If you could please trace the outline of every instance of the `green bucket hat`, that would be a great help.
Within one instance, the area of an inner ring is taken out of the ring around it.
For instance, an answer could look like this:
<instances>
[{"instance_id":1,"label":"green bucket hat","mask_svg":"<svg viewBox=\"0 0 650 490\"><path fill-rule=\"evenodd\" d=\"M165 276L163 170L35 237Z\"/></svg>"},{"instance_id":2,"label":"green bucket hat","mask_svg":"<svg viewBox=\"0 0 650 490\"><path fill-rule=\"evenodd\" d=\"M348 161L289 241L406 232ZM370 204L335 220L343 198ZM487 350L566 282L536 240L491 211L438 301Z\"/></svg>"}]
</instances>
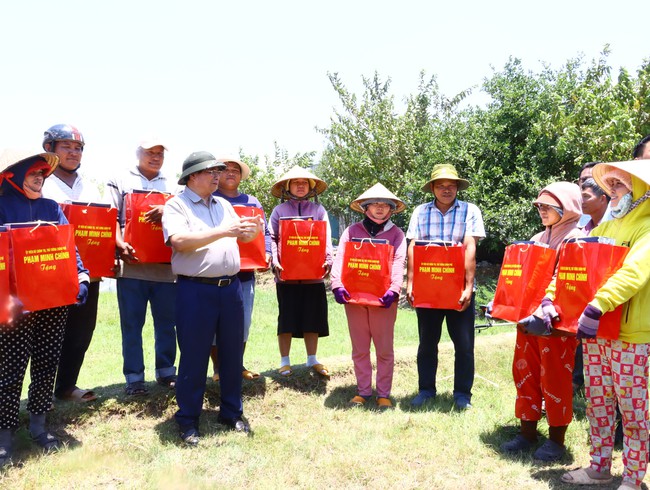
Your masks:
<instances>
[{"instance_id":1,"label":"green bucket hat","mask_svg":"<svg viewBox=\"0 0 650 490\"><path fill-rule=\"evenodd\" d=\"M460 178L454 166L450 164L438 164L433 167L432 171L431 178L421 189L425 192L432 192L431 185L435 180L445 179L454 180L457 181L458 191L466 190L469 186L469 181Z\"/></svg>"},{"instance_id":2,"label":"green bucket hat","mask_svg":"<svg viewBox=\"0 0 650 490\"><path fill-rule=\"evenodd\" d=\"M183 163L182 169L182 173L178 181L178 185L186 185L189 177L192 174L204 170L217 167L223 169L227 166L222 162L217 161L215 157L210 153L206 151L197 151L199 152L194 152L187 157Z\"/></svg>"}]
</instances>

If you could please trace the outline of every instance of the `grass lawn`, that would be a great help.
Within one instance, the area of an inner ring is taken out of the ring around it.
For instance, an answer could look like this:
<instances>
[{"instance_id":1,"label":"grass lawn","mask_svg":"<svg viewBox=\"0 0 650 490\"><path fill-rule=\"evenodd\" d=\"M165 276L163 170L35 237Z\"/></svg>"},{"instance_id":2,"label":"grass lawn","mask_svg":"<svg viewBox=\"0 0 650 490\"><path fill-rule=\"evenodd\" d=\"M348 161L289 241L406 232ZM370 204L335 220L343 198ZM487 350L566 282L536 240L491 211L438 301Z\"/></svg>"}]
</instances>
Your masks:
<instances>
[{"instance_id":1,"label":"grass lawn","mask_svg":"<svg viewBox=\"0 0 650 490\"><path fill-rule=\"evenodd\" d=\"M203 436L197 449L180 446L173 415L176 409L174 394L153 383L153 336L150 322L145 329L146 362L150 393L147 398L128 399L123 392L119 322L115 294L102 292L98 325L79 380L79 387L95 388L100 400L84 406L58 401L49 416L53 428L66 444L57 454L42 455L29 440L23 403L20 429L17 434L13 465L0 472L0 488L14 489L31 488L187 489L228 488L274 489L302 488L505 489L573 488L558 481L564 470L588 463L587 423L584 417L584 400L578 400L575 420L568 432L569 453L561 463L539 466L527 456L505 458L497 452L498 445L515 435L517 422L513 415L515 390L510 372L515 332L511 327L494 327L476 334L476 375L472 410L462 413L453 410L453 347L446 336L442 340L438 381L438 399L415 411L408 404L417 391L416 347L417 331L414 310L400 309L395 331L396 361L393 396L397 409L382 413L371 407L351 409L346 404L356 391L344 310L330 298L330 337L321 339L318 358L333 370L332 380L324 381L299 365L305 362L304 344L294 340L291 359L296 369L292 377L285 379L275 374L279 364L275 325L277 310L273 286L258 286L251 334L245 356L246 367L264 373L259 380L244 382L244 412L254 431L249 437L228 431L218 424L219 385L209 380L200 427ZM621 473L621 454L616 450L613 473ZM617 488L620 478L603 488ZM548 428L542 423L539 430L545 437Z\"/></svg>"}]
</instances>

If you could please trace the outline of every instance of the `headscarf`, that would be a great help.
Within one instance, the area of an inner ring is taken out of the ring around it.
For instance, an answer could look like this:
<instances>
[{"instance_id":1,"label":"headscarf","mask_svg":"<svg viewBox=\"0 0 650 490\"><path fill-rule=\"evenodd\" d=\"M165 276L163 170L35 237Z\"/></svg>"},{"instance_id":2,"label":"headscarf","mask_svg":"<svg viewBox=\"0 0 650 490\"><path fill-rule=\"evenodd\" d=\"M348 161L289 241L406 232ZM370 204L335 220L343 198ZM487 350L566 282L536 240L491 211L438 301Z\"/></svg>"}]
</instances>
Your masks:
<instances>
[{"instance_id":1,"label":"headscarf","mask_svg":"<svg viewBox=\"0 0 650 490\"><path fill-rule=\"evenodd\" d=\"M547 226L544 231L535 235L532 240L548 244L551 248L558 249L564 239L576 236L579 231L581 236L582 233L578 227L578 222L582 214L582 198L580 189L578 185L570 182L556 182L550 184L541 190L538 196L538 200L544 195L549 195L560 204L563 212L559 221L551 226Z\"/></svg>"}]
</instances>

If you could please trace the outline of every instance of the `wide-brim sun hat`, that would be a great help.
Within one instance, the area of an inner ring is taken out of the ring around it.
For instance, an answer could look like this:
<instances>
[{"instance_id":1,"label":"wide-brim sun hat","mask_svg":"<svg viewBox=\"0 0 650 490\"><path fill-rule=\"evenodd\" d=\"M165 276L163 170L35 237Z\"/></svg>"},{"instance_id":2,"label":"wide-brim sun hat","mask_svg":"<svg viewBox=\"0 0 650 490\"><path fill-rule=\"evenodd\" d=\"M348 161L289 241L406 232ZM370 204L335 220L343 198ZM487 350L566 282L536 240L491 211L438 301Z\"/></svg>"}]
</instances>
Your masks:
<instances>
[{"instance_id":1,"label":"wide-brim sun hat","mask_svg":"<svg viewBox=\"0 0 650 490\"><path fill-rule=\"evenodd\" d=\"M458 191L466 190L470 184L467 180L460 178L456 169L452 164L436 164L432 170L431 179L420 188L425 192L432 192L431 184L436 180L445 179L454 180L457 181Z\"/></svg>"},{"instance_id":2,"label":"wide-brim sun hat","mask_svg":"<svg viewBox=\"0 0 650 490\"><path fill-rule=\"evenodd\" d=\"M634 160L628 161L600 163L594 166L592 172L592 176L596 182L607 194L611 194L611 188L605 181L612 177L619 178L631 191L631 182L625 182L624 176L616 171L623 171L633 175L643 181L650 186L650 163L646 160Z\"/></svg>"},{"instance_id":3,"label":"wide-brim sun hat","mask_svg":"<svg viewBox=\"0 0 650 490\"><path fill-rule=\"evenodd\" d=\"M197 151L199 152L194 152L187 157L183 163L182 169L182 173L178 181L178 185L186 185L190 175L197 172L211 168L219 168L223 169L227 166L222 162L217 161L215 157L210 153L206 151Z\"/></svg>"},{"instance_id":4,"label":"wide-brim sun hat","mask_svg":"<svg viewBox=\"0 0 650 490\"><path fill-rule=\"evenodd\" d=\"M45 178L51 175L59 164L59 158L55 153L47 152L35 153L26 150L12 149L5 149L0 156L0 168L4 169L0 173L6 177L9 174L25 173L33 164L36 160L41 159L47 163L48 169L44 172L43 177Z\"/></svg>"},{"instance_id":5,"label":"wide-brim sun hat","mask_svg":"<svg viewBox=\"0 0 650 490\"><path fill-rule=\"evenodd\" d=\"M221 162L225 164L225 163L230 162L238 164L241 170L241 180L245 180L249 177L250 173L250 167L239 159L231 156L218 156L216 158L217 162Z\"/></svg>"},{"instance_id":6,"label":"wide-brim sun hat","mask_svg":"<svg viewBox=\"0 0 650 490\"><path fill-rule=\"evenodd\" d=\"M364 192L349 205L351 209L363 214L366 213L362 206L362 203L376 199L380 202L384 202L387 200L392 201L395 205L395 209L393 210L393 214L400 213L406 209L406 205L396 196L384 186L380 183L379 182Z\"/></svg>"},{"instance_id":7,"label":"wide-brim sun hat","mask_svg":"<svg viewBox=\"0 0 650 490\"><path fill-rule=\"evenodd\" d=\"M287 193L290 180L297 179L309 179L310 187L317 196L327 189L327 184L308 170L299 166L295 166L287 172L272 186L271 191L272 195L278 198L283 198L283 190Z\"/></svg>"}]
</instances>

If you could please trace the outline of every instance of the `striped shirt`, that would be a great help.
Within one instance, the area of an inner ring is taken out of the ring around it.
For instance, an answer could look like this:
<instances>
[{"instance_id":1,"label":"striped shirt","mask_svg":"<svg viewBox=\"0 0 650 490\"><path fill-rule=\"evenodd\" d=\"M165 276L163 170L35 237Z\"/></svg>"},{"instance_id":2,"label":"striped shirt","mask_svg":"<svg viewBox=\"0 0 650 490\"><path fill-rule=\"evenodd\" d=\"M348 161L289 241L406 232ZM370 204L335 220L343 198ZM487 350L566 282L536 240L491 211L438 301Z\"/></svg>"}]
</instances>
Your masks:
<instances>
[{"instance_id":1,"label":"striped shirt","mask_svg":"<svg viewBox=\"0 0 650 490\"><path fill-rule=\"evenodd\" d=\"M417 206L412 215L406 235L407 239L452 241L455 245L462 243L466 235L478 238L485 238L485 231L481 213L477 206L457 199L446 213L442 213L435 204L435 200Z\"/></svg>"}]
</instances>

